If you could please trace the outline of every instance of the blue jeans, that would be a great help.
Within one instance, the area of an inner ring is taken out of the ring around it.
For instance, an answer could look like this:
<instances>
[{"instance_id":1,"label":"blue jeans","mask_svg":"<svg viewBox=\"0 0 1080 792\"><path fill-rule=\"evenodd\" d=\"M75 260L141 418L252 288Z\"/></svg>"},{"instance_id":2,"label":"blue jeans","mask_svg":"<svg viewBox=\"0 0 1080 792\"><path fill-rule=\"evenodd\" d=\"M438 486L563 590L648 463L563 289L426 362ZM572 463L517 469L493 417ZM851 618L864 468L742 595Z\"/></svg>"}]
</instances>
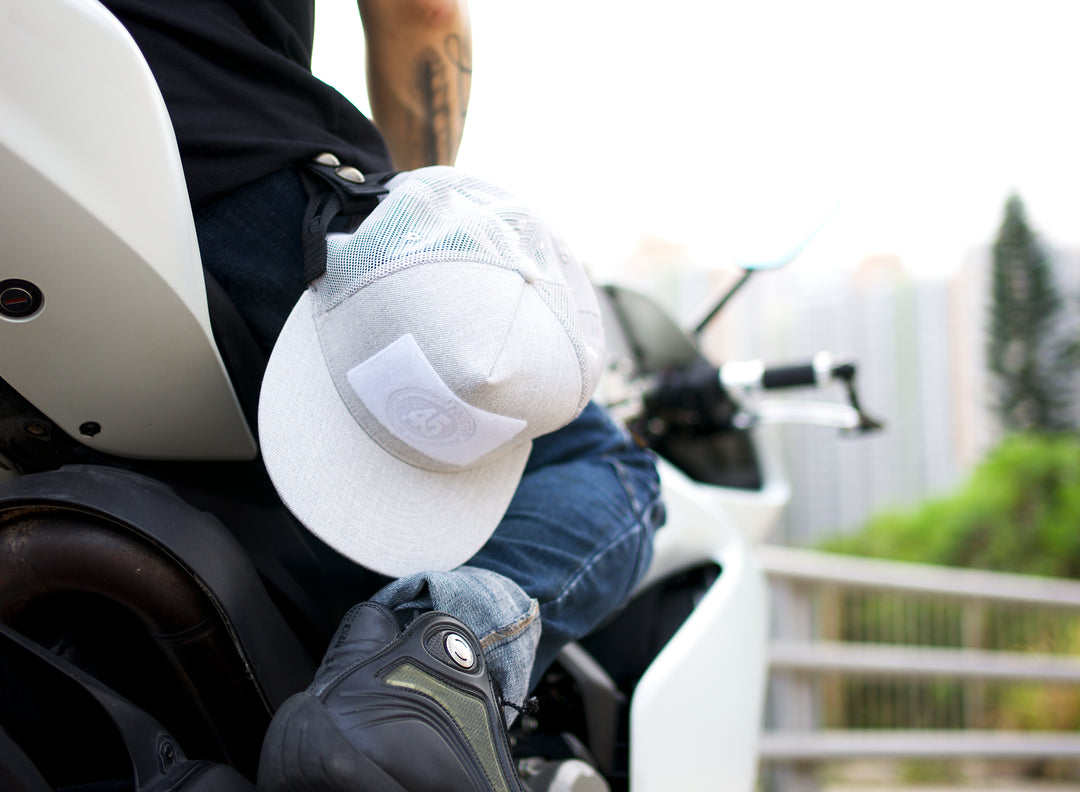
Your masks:
<instances>
[{"instance_id":1,"label":"blue jeans","mask_svg":"<svg viewBox=\"0 0 1080 792\"><path fill-rule=\"evenodd\" d=\"M451 571L423 573L390 582L372 598L393 609L404 623L413 612L434 609L450 613L466 623L482 643L491 673L500 684L505 699L520 704L563 645L589 633L623 605L651 559L653 532L665 519L652 455L642 450L594 403L590 403L580 417L564 428L536 440L522 480L500 525L482 549L464 566ZM195 214L203 263L230 295L267 353L304 286L299 232L307 197L294 172L286 169L250 186Z\"/></svg>"}]
</instances>

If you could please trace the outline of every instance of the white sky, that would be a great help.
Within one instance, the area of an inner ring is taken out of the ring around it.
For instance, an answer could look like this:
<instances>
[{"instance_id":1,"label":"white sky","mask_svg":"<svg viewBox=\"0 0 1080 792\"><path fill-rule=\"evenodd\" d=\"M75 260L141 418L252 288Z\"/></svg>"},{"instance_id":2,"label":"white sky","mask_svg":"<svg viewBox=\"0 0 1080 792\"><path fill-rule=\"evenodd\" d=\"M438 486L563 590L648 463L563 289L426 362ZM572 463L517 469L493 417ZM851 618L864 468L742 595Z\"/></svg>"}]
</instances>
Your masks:
<instances>
[{"instance_id":1,"label":"white sky","mask_svg":"<svg viewBox=\"0 0 1080 792\"><path fill-rule=\"evenodd\" d=\"M727 265L763 227L777 244L811 229L837 199L841 207L806 255L819 261L848 267L870 253L897 253L916 273L944 273L961 264L966 249L992 241L1007 192L1018 189L1036 228L1051 245L1080 246L1080 0L854 2L850 0L788 2L679 0L471 0L475 65L471 107L458 166L500 183L533 202L567 237L580 257L599 275L613 270L646 234L687 243L700 265ZM361 31L353 0L318 0L315 70L365 109Z\"/></svg>"}]
</instances>

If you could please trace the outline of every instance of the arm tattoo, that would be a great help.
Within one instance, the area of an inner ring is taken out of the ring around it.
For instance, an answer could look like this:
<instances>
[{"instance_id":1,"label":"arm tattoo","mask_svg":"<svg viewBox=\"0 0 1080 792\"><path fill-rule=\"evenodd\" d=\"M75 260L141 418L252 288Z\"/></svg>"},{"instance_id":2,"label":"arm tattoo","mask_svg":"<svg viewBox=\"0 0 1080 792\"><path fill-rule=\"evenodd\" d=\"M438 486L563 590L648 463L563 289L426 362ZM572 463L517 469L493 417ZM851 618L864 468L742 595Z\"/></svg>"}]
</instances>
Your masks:
<instances>
[{"instance_id":1,"label":"arm tattoo","mask_svg":"<svg viewBox=\"0 0 1080 792\"><path fill-rule=\"evenodd\" d=\"M466 113L471 74L471 53L466 42L458 35L447 36L444 46L445 60L432 47L421 53L417 67L416 78L424 115L423 127L420 131L422 151L428 163L448 162L459 141L453 139L459 135ZM455 109L450 90L451 79L457 79L457 100ZM448 63L456 72L455 76L449 73ZM452 116L455 110L459 113L457 120Z\"/></svg>"},{"instance_id":2,"label":"arm tattoo","mask_svg":"<svg viewBox=\"0 0 1080 792\"><path fill-rule=\"evenodd\" d=\"M449 88L446 65L435 50L429 48L421 54L417 69L417 85L421 99L423 116L420 133L422 149L426 163L433 164L443 161L441 154L449 154L451 133Z\"/></svg>"},{"instance_id":3,"label":"arm tattoo","mask_svg":"<svg viewBox=\"0 0 1080 792\"><path fill-rule=\"evenodd\" d=\"M463 40L461 36L455 34L447 37L444 48L451 65L457 69L458 91L460 115L463 121L466 115L472 70L471 49L467 41Z\"/></svg>"}]
</instances>

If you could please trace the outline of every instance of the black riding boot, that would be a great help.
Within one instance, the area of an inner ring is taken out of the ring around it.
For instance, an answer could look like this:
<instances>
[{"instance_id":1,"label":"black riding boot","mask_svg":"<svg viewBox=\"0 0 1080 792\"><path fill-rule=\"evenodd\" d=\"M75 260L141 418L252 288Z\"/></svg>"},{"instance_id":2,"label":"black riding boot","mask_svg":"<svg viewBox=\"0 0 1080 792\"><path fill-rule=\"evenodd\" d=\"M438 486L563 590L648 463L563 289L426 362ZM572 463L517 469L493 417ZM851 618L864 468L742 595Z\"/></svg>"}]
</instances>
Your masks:
<instances>
[{"instance_id":1,"label":"black riding boot","mask_svg":"<svg viewBox=\"0 0 1080 792\"><path fill-rule=\"evenodd\" d=\"M262 792L523 792L510 752L500 703L487 673L479 642L463 623L438 611L422 614L402 631L392 612L380 605L366 602L347 613L309 689L288 699L274 717L263 744L257 783Z\"/></svg>"}]
</instances>

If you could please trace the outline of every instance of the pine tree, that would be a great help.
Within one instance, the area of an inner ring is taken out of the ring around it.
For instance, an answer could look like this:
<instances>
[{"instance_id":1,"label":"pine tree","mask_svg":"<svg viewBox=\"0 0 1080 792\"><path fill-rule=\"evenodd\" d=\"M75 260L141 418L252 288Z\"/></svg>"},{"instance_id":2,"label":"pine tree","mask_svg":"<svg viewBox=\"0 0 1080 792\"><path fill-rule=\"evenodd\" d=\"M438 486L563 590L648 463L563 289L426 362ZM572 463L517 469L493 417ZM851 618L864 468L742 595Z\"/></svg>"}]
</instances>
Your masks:
<instances>
[{"instance_id":1,"label":"pine tree","mask_svg":"<svg viewBox=\"0 0 1080 792\"><path fill-rule=\"evenodd\" d=\"M988 345L988 363L994 386L993 405L1004 431L1056 432L1071 428L1069 411L1076 366L1073 351L1061 338L1060 330L1064 315L1065 305L1055 286L1047 257L1028 224L1020 196L1013 194L1006 201L1003 220L992 253L992 296Z\"/></svg>"}]
</instances>

